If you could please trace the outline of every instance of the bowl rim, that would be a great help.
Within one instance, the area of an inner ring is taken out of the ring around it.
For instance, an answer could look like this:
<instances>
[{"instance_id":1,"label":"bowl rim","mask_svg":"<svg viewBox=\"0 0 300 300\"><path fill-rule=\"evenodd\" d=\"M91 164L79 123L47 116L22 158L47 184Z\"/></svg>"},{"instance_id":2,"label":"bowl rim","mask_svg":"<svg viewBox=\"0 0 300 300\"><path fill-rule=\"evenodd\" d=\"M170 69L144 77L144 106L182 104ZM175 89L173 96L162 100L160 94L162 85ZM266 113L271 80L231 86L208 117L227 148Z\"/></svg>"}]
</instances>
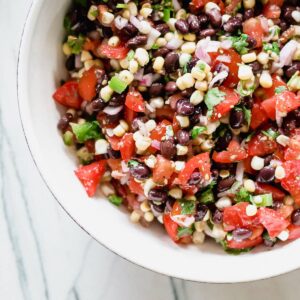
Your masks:
<instances>
[{"instance_id":1,"label":"bowl rim","mask_svg":"<svg viewBox=\"0 0 300 300\"><path fill-rule=\"evenodd\" d=\"M277 277L278 276L300 268L300 261L295 260L295 264L273 269L269 271L260 269L257 273L253 274L246 279L240 279L236 276L229 276L229 278L221 280L206 279L204 275L199 274L199 276L190 276L186 274L181 275L178 273L175 275L158 266L154 267L145 263L135 261L134 258L124 254L119 248L117 249L109 246L89 232L64 206L60 198L49 185L47 181L47 171L41 167L41 159L38 150L33 142L34 136L29 120L29 116L24 108L26 107L27 103L21 100L24 97L22 92L23 84L22 82L25 82L24 59L24 53L29 49L30 43L28 43L31 31L34 23L43 4L44 0L33 0L29 6L28 12L23 25L18 53L16 81L17 89L17 96L18 108L22 129L25 137L26 143L33 161L44 183L54 198L70 218L83 230L96 241L110 251L128 261L138 266L156 273L171 277L195 282L208 283L217 283L221 284L249 282Z\"/></svg>"}]
</instances>

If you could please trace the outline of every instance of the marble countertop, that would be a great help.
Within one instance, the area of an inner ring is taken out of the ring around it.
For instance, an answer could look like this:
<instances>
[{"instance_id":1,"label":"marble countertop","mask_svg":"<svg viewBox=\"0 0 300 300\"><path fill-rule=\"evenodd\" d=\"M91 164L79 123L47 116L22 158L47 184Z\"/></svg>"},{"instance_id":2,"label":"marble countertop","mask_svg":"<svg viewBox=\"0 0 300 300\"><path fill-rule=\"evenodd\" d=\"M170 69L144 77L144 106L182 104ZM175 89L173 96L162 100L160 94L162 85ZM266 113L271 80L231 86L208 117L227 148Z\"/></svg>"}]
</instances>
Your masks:
<instances>
[{"instance_id":1,"label":"marble countertop","mask_svg":"<svg viewBox=\"0 0 300 300\"><path fill-rule=\"evenodd\" d=\"M139 300L162 299L166 300L197 299L246 300L267 298L274 300L286 299L290 300L299 299L300 289L299 281L300 270L275 278L252 283L225 285L199 284L166 277L141 268L122 259L95 242L72 221L55 201L38 174L25 142L18 113L16 90L16 68L19 43L24 21L30 4L30 0L0 0L0 28L2 44L0 50L2 59L0 77L0 152L1 156L0 167L0 300L45 300L113 300L122 299Z\"/></svg>"}]
</instances>

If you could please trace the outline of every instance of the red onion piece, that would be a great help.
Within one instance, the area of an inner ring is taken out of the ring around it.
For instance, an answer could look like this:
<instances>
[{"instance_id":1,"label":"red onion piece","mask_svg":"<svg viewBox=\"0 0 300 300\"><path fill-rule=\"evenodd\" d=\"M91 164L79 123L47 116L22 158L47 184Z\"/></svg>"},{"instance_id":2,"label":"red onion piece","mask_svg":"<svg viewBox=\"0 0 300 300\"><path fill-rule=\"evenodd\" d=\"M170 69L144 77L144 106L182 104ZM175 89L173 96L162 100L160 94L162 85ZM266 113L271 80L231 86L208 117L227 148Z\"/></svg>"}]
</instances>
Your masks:
<instances>
[{"instance_id":1,"label":"red onion piece","mask_svg":"<svg viewBox=\"0 0 300 300\"><path fill-rule=\"evenodd\" d=\"M134 25L139 31L141 27L140 22L135 16L131 15L130 17L130 21L132 25Z\"/></svg>"},{"instance_id":2,"label":"red onion piece","mask_svg":"<svg viewBox=\"0 0 300 300\"><path fill-rule=\"evenodd\" d=\"M115 115L119 113L123 108L123 105L117 107L107 106L106 106L103 111L105 113L109 115Z\"/></svg>"},{"instance_id":3,"label":"red onion piece","mask_svg":"<svg viewBox=\"0 0 300 300\"><path fill-rule=\"evenodd\" d=\"M160 150L160 142L157 140L153 140L151 144L152 147L158 150Z\"/></svg>"},{"instance_id":4,"label":"red onion piece","mask_svg":"<svg viewBox=\"0 0 300 300\"><path fill-rule=\"evenodd\" d=\"M295 40L291 40L281 49L280 54L280 65L284 66L292 64L291 63L295 52L296 52L298 44Z\"/></svg>"},{"instance_id":5,"label":"red onion piece","mask_svg":"<svg viewBox=\"0 0 300 300\"><path fill-rule=\"evenodd\" d=\"M235 176L237 181L241 182L243 181L244 171L244 164L242 161L237 164L236 172L236 176Z\"/></svg>"},{"instance_id":6,"label":"red onion piece","mask_svg":"<svg viewBox=\"0 0 300 300\"><path fill-rule=\"evenodd\" d=\"M230 40L225 40L223 41L222 41L220 46L222 46L220 47L224 49L228 49L232 48L232 41Z\"/></svg>"},{"instance_id":7,"label":"red onion piece","mask_svg":"<svg viewBox=\"0 0 300 300\"><path fill-rule=\"evenodd\" d=\"M220 55L215 59L221 62L230 63L231 61L231 60L230 56L226 55Z\"/></svg>"},{"instance_id":8,"label":"red onion piece","mask_svg":"<svg viewBox=\"0 0 300 300\"><path fill-rule=\"evenodd\" d=\"M149 50L154 44L156 40L161 34L159 31L153 28L152 28L148 36L148 38L147 42L145 46L145 49Z\"/></svg>"},{"instance_id":9,"label":"red onion piece","mask_svg":"<svg viewBox=\"0 0 300 300\"><path fill-rule=\"evenodd\" d=\"M75 68L78 69L79 69L83 67L83 64L81 60L81 54L80 56L79 54L75 56Z\"/></svg>"},{"instance_id":10,"label":"red onion piece","mask_svg":"<svg viewBox=\"0 0 300 300\"><path fill-rule=\"evenodd\" d=\"M179 48L183 43L183 41L179 39L175 38L172 39L172 40L167 43L166 47L171 50L175 50Z\"/></svg>"},{"instance_id":11,"label":"red onion piece","mask_svg":"<svg viewBox=\"0 0 300 300\"><path fill-rule=\"evenodd\" d=\"M212 88L216 82L224 80L226 77L227 79L228 73L227 71L222 71L216 75L211 81L209 85L209 88Z\"/></svg>"},{"instance_id":12,"label":"red onion piece","mask_svg":"<svg viewBox=\"0 0 300 300\"><path fill-rule=\"evenodd\" d=\"M140 81L142 80L144 72L144 68L140 68L142 69L139 69L137 73L134 74L134 79Z\"/></svg>"},{"instance_id":13,"label":"red onion piece","mask_svg":"<svg viewBox=\"0 0 300 300\"><path fill-rule=\"evenodd\" d=\"M172 4L175 11L176 12L181 9L181 6L179 2L177 1L179 0L172 0Z\"/></svg>"},{"instance_id":14,"label":"red onion piece","mask_svg":"<svg viewBox=\"0 0 300 300\"><path fill-rule=\"evenodd\" d=\"M196 50L195 54L197 58L207 63L208 64L210 64L211 63L211 59L207 52L202 48L200 47L199 46Z\"/></svg>"},{"instance_id":15,"label":"red onion piece","mask_svg":"<svg viewBox=\"0 0 300 300\"><path fill-rule=\"evenodd\" d=\"M128 22L128 20L120 16L117 16L114 21L115 22L115 26L120 30L126 26Z\"/></svg>"},{"instance_id":16,"label":"red onion piece","mask_svg":"<svg viewBox=\"0 0 300 300\"><path fill-rule=\"evenodd\" d=\"M259 17L259 18L262 28L265 33L268 33L269 32L268 19L262 16Z\"/></svg>"}]
</instances>

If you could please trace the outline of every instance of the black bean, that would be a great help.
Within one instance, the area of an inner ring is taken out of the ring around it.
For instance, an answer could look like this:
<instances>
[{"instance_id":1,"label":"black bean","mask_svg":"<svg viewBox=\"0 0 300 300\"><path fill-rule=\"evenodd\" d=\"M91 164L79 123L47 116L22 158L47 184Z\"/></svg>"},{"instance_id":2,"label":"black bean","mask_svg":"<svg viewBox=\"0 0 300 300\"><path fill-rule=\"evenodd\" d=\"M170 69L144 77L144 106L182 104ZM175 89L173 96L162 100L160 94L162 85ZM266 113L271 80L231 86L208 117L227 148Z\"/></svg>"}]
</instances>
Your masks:
<instances>
[{"instance_id":1,"label":"black bean","mask_svg":"<svg viewBox=\"0 0 300 300\"><path fill-rule=\"evenodd\" d=\"M256 47L257 43L256 39L252 38L253 37L248 36L246 42L247 40L248 46L251 50L252 49Z\"/></svg>"},{"instance_id":2,"label":"black bean","mask_svg":"<svg viewBox=\"0 0 300 300\"><path fill-rule=\"evenodd\" d=\"M216 34L216 30L211 28L207 29L205 29L200 31L200 38L210 37Z\"/></svg>"},{"instance_id":3,"label":"black bean","mask_svg":"<svg viewBox=\"0 0 300 300\"><path fill-rule=\"evenodd\" d=\"M146 179L150 177L150 171L148 167L144 164L142 163L138 163L137 165L130 167L130 172L131 176L132 176L137 179L140 180Z\"/></svg>"},{"instance_id":4,"label":"black bean","mask_svg":"<svg viewBox=\"0 0 300 300\"><path fill-rule=\"evenodd\" d=\"M227 190L232 186L235 181L235 177L234 176L230 176L226 178L219 181L217 185L217 190L218 192L222 192Z\"/></svg>"},{"instance_id":5,"label":"black bean","mask_svg":"<svg viewBox=\"0 0 300 300\"><path fill-rule=\"evenodd\" d=\"M122 116L122 112L119 113L115 115L105 115L105 122L108 124L114 124L118 123Z\"/></svg>"},{"instance_id":6,"label":"black bean","mask_svg":"<svg viewBox=\"0 0 300 300\"><path fill-rule=\"evenodd\" d=\"M59 121L57 126L59 130L61 130L63 133L66 129L67 131L68 125L69 127L69 122L73 120L73 115L69 113L65 113L67 114L63 115Z\"/></svg>"},{"instance_id":7,"label":"black bean","mask_svg":"<svg viewBox=\"0 0 300 300\"><path fill-rule=\"evenodd\" d=\"M270 167L264 167L264 168L260 170L258 175L256 179L258 182L262 182L266 183L271 182L273 181L275 176L275 172L274 168Z\"/></svg>"},{"instance_id":8,"label":"black bean","mask_svg":"<svg viewBox=\"0 0 300 300\"><path fill-rule=\"evenodd\" d=\"M187 64L187 72L191 72L192 68L195 67L199 59L197 57L193 57Z\"/></svg>"},{"instance_id":9,"label":"black bean","mask_svg":"<svg viewBox=\"0 0 300 300\"><path fill-rule=\"evenodd\" d=\"M292 222L294 225L299 225L300 227L300 210L299 208L295 210L292 214L291 218Z\"/></svg>"},{"instance_id":10,"label":"black bean","mask_svg":"<svg viewBox=\"0 0 300 300\"><path fill-rule=\"evenodd\" d=\"M208 207L205 205L198 203L196 207L196 212L194 216L195 217L195 221L202 221L207 213L208 211Z\"/></svg>"},{"instance_id":11,"label":"black bean","mask_svg":"<svg viewBox=\"0 0 300 300\"><path fill-rule=\"evenodd\" d=\"M244 13L244 19L243 17L244 21L249 19L253 17L254 17L254 9L246 9Z\"/></svg>"},{"instance_id":12,"label":"black bean","mask_svg":"<svg viewBox=\"0 0 300 300\"><path fill-rule=\"evenodd\" d=\"M241 128L243 125L245 119L244 114L244 112L240 109L232 109L230 113L229 121L231 128L236 129Z\"/></svg>"},{"instance_id":13,"label":"black bean","mask_svg":"<svg viewBox=\"0 0 300 300\"><path fill-rule=\"evenodd\" d=\"M216 28L220 28L222 23L222 16L220 10L216 8L213 8L206 13L209 19L211 25Z\"/></svg>"},{"instance_id":14,"label":"black bean","mask_svg":"<svg viewBox=\"0 0 300 300\"><path fill-rule=\"evenodd\" d=\"M245 106L245 108L250 109L252 109L254 104L254 101L252 97L250 96L245 96L247 97L243 97L241 101L241 104Z\"/></svg>"},{"instance_id":15,"label":"black bean","mask_svg":"<svg viewBox=\"0 0 300 300\"><path fill-rule=\"evenodd\" d=\"M128 22L120 31L120 32L119 36L121 40L126 41L127 41L131 38L135 36L138 32L137 28L135 26ZM110 37L113 35L108 36Z\"/></svg>"},{"instance_id":16,"label":"black bean","mask_svg":"<svg viewBox=\"0 0 300 300\"><path fill-rule=\"evenodd\" d=\"M204 14L200 14L198 17L198 18L200 25L201 28L205 28L206 26L207 25L208 25L209 20L208 16Z\"/></svg>"},{"instance_id":17,"label":"black bean","mask_svg":"<svg viewBox=\"0 0 300 300\"><path fill-rule=\"evenodd\" d=\"M186 98L190 98L190 97L193 93L195 91L194 88L189 88L182 91L182 96Z\"/></svg>"},{"instance_id":18,"label":"black bean","mask_svg":"<svg viewBox=\"0 0 300 300\"><path fill-rule=\"evenodd\" d=\"M174 52L171 52L166 55L165 60L164 66L167 73L172 73L179 68L179 56L178 54Z\"/></svg>"},{"instance_id":19,"label":"black bean","mask_svg":"<svg viewBox=\"0 0 300 300\"><path fill-rule=\"evenodd\" d=\"M148 198L149 200L154 202L157 203L165 203L167 200L167 196L168 198L167 192L165 190L158 188L154 188L156 189L152 189L149 191Z\"/></svg>"},{"instance_id":20,"label":"black bean","mask_svg":"<svg viewBox=\"0 0 300 300\"><path fill-rule=\"evenodd\" d=\"M290 78L298 71L300 71L300 62L293 62L291 66L286 69L285 74L288 78Z\"/></svg>"},{"instance_id":21,"label":"black bean","mask_svg":"<svg viewBox=\"0 0 300 300\"><path fill-rule=\"evenodd\" d=\"M157 57L160 56L164 57L171 51L167 48L165 47L161 47L163 48L160 48L153 52L153 57Z\"/></svg>"},{"instance_id":22,"label":"black bean","mask_svg":"<svg viewBox=\"0 0 300 300\"><path fill-rule=\"evenodd\" d=\"M292 15L293 11L297 10L295 6L285 6L282 11L281 15L284 20L289 24L294 24L296 23L295 20Z\"/></svg>"},{"instance_id":23,"label":"black bean","mask_svg":"<svg viewBox=\"0 0 300 300\"><path fill-rule=\"evenodd\" d=\"M172 159L176 154L176 149L174 141L172 138L169 138L169 139L162 141L161 141L160 145L160 149L161 153L164 157L168 159Z\"/></svg>"},{"instance_id":24,"label":"black bean","mask_svg":"<svg viewBox=\"0 0 300 300\"><path fill-rule=\"evenodd\" d=\"M177 30L178 31L183 34L187 34L189 31L189 27L187 21L183 20L184 19L180 19L175 22L175 27Z\"/></svg>"},{"instance_id":25,"label":"black bean","mask_svg":"<svg viewBox=\"0 0 300 300\"><path fill-rule=\"evenodd\" d=\"M143 123L145 123L149 120L148 117L144 116L142 117L137 117L134 119L133 120L131 124L131 127L134 132L138 130L139 130L139 124L138 126L139 121Z\"/></svg>"},{"instance_id":26,"label":"black bean","mask_svg":"<svg viewBox=\"0 0 300 300\"><path fill-rule=\"evenodd\" d=\"M145 35L140 35L136 36L128 40L126 44L128 48L135 49L146 44L147 40L147 36Z\"/></svg>"},{"instance_id":27,"label":"black bean","mask_svg":"<svg viewBox=\"0 0 300 300\"><path fill-rule=\"evenodd\" d=\"M189 30L194 33L198 33L200 29L200 22L197 16L192 14L190 14L187 19L188 27L189 25Z\"/></svg>"},{"instance_id":28,"label":"black bean","mask_svg":"<svg viewBox=\"0 0 300 300\"><path fill-rule=\"evenodd\" d=\"M259 62L255 61L255 62L248 64L248 65L252 67L252 72L253 70L254 75L258 75L256 74L261 73L262 69L262 66Z\"/></svg>"},{"instance_id":29,"label":"black bean","mask_svg":"<svg viewBox=\"0 0 300 300\"><path fill-rule=\"evenodd\" d=\"M191 101L184 99L180 99L182 100L177 101L176 108L177 113L181 115L188 116L193 114L195 109L194 110L194 105L189 102Z\"/></svg>"},{"instance_id":30,"label":"black bean","mask_svg":"<svg viewBox=\"0 0 300 300\"><path fill-rule=\"evenodd\" d=\"M96 98L98 99L93 100L91 103L92 108L94 112L97 112L103 109L106 105L106 103L100 98Z\"/></svg>"},{"instance_id":31,"label":"black bean","mask_svg":"<svg viewBox=\"0 0 300 300\"><path fill-rule=\"evenodd\" d=\"M165 23L161 23L163 24L159 24L155 26L155 29L159 31L160 32L162 36L169 32L170 30L169 26Z\"/></svg>"},{"instance_id":32,"label":"black bean","mask_svg":"<svg viewBox=\"0 0 300 300\"><path fill-rule=\"evenodd\" d=\"M214 212L213 217L213 222L216 224L222 224L223 220L223 213L219 210L218 209Z\"/></svg>"},{"instance_id":33,"label":"black bean","mask_svg":"<svg viewBox=\"0 0 300 300\"><path fill-rule=\"evenodd\" d=\"M114 150L113 150L110 146L107 151L109 158L116 159L120 158L120 151Z\"/></svg>"},{"instance_id":34,"label":"black bean","mask_svg":"<svg viewBox=\"0 0 300 300\"><path fill-rule=\"evenodd\" d=\"M285 32L289 27L289 26L286 21L282 20L280 20L279 24L278 24L280 28L281 32Z\"/></svg>"},{"instance_id":35,"label":"black bean","mask_svg":"<svg viewBox=\"0 0 300 300\"><path fill-rule=\"evenodd\" d=\"M102 34L104 38L110 38L113 34L111 27L102 27Z\"/></svg>"},{"instance_id":36,"label":"black bean","mask_svg":"<svg viewBox=\"0 0 300 300\"><path fill-rule=\"evenodd\" d=\"M240 18L236 17L231 17L223 26L223 27L226 32L233 33L239 29L241 29L242 25L242 20Z\"/></svg>"},{"instance_id":37,"label":"black bean","mask_svg":"<svg viewBox=\"0 0 300 300\"><path fill-rule=\"evenodd\" d=\"M268 166L273 158L273 155L271 154L264 157L264 166Z\"/></svg>"},{"instance_id":38,"label":"black bean","mask_svg":"<svg viewBox=\"0 0 300 300\"><path fill-rule=\"evenodd\" d=\"M165 88L166 93L171 94L175 93L178 89L175 81L170 81L166 83Z\"/></svg>"},{"instance_id":39,"label":"black bean","mask_svg":"<svg viewBox=\"0 0 300 300\"><path fill-rule=\"evenodd\" d=\"M67 59L65 63L65 66L68 71L71 71L75 69L75 55L73 54L71 55L67 58Z\"/></svg>"},{"instance_id":40,"label":"black bean","mask_svg":"<svg viewBox=\"0 0 300 300\"><path fill-rule=\"evenodd\" d=\"M176 133L176 137L178 141L181 145L186 145L189 141L190 137L189 136L189 132L185 130L180 130Z\"/></svg>"},{"instance_id":41,"label":"black bean","mask_svg":"<svg viewBox=\"0 0 300 300\"><path fill-rule=\"evenodd\" d=\"M238 228L232 231L233 239L236 241L242 241L251 237L252 233L252 230L245 228Z\"/></svg>"},{"instance_id":42,"label":"black bean","mask_svg":"<svg viewBox=\"0 0 300 300\"><path fill-rule=\"evenodd\" d=\"M108 106L117 107L124 104L125 98L125 94L119 94L121 95L115 94L110 100L108 103L110 105Z\"/></svg>"},{"instance_id":43,"label":"black bean","mask_svg":"<svg viewBox=\"0 0 300 300\"><path fill-rule=\"evenodd\" d=\"M158 213L163 213L165 209L165 205L164 203L162 204L151 203L151 207L152 211L154 211Z\"/></svg>"},{"instance_id":44,"label":"black bean","mask_svg":"<svg viewBox=\"0 0 300 300\"><path fill-rule=\"evenodd\" d=\"M269 247L273 247L275 245L276 241L276 239L272 240L268 238L263 237L263 241L265 246L271 248Z\"/></svg>"},{"instance_id":45,"label":"black bean","mask_svg":"<svg viewBox=\"0 0 300 300\"><path fill-rule=\"evenodd\" d=\"M215 145L215 150L219 152L227 149L227 148L229 144L232 139L232 135L231 131L227 130L223 135L219 137Z\"/></svg>"},{"instance_id":46,"label":"black bean","mask_svg":"<svg viewBox=\"0 0 300 300\"><path fill-rule=\"evenodd\" d=\"M200 183L202 179L202 176L200 172L193 172L190 177L190 178L188 182L189 185L196 185Z\"/></svg>"},{"instance_id":47,"label":"black bean","mask_svg":"<svg viewBox=\"0 0 300 300\"><path fill-rule=\"evenodd\" d=\"M161 83L155 83L151 85L148 91L150 96L152 97L161 96L163 94L164 90L164 85Z\"/></svg>"}]
</instances>

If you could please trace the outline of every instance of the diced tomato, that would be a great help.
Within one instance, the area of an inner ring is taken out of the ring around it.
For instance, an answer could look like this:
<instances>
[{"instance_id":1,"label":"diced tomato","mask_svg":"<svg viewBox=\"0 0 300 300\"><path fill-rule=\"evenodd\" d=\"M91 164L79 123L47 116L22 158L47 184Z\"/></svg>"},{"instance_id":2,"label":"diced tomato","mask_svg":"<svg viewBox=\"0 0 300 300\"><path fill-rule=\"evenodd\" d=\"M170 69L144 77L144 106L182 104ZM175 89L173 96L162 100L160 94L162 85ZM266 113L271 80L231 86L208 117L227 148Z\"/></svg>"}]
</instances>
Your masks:
<instances>
[{"instance_id":1,"label":"diced tomato","mask_svg":"<svg viewBox=\"0 0 300 300\"><path fill-rule=\"evenodd\" d=\"M233 90L223 86L219 87L219 90L225 93L225 100L220 103L214 107L214 110L211 119L213 120L217 120L224 116L239 102L240 98L239 95Z\"/></svg>"},{"instance_id":2,"label":"diced tomato","mask_svg":"<svg viewBox=\"0 0 300 300\"><path fill-rule=\"evenodd\" d=\"M237 228L239 228L243 227L248 228L254 225L258 225L257 218L257 216L248 216L246 213L246 207L250 204L247 202L241 202L229 207L224 208L223 213L224 230L227 231L231 231Z\"/></svg>"},{"instance_id":3,"label":"diced tomato","mask_svg":"<svg viewBox=\"0 0 300 300\"><path fill-rule=\"evenodd\" d=\"M101 160L88 165L79 167L75 172L76 175L84 187L89 197L93 197L95 194L98 186L102 177L105 172L106 162L105 160Z\"/></svg>"},{"instance_id":4,"label":"diced tomato","mask_svg":"<svg viewBox=\"0 0 300 300\"><path fill-rule=\"evenodd\" d=\"M144 190L141 184L137 182L132 178L130 178L128 182L128 186L131 192L135 194L144 195Z\"/></svg>"},{"instance_id":5,"label":"diced tomato","mask_svg":"<svg viewBox=\"0 0 300 300\"><path fill-rule=\"evenodd\" d=\"M251 166L251 161L253 157L251 156L249 156L243 160L244 168L245 172L249 174L255 174L256 172Z\"/></svg>"},{"instance_id":6,"label":"diced tomato","mask_svg":"<svg viewBox=\"0 0 300 300\"><path fill-rule=\"evenodd\" d=\"M291 224L291 226L290 224L288 228L289 232L289 238L287 239L292 240L300 238L300 226L298 226Z\"/></svg>"},{"instance_id":7,"label":"diced tomato","mask_svg":"<svg viewBox=\"0 0 300 300\"><path fill-rule=\"evenodd\" d=\"M265 123L268 119L268 118L264 110L262 109L261 104L257 103L256 102L253 106L251 113L251 121L250 125L251 129L255 129L259 127L261 124Z\"/></svg>"},{"instance_id":8,"label":"diced tomato","mask_svg":"<svg viewBox=\"0 0 300 300\"><path fill-rule=\"evenodd\" d=\"M211 166L210 161L209 154L207 151L206 153L202 153L195 156L188 160L183 170L179 173L178 180L179 184L182 185L188 184L187 183L195 169L199 169L199 171L201 175L204 180L209 180L210 178L210 168Z\"/></svg>"},{"instance_id":9,"label":"diced tomato","mask_svg":"<svg viewBox=\"0 0 300 300\"><path fill-rule=\"evenodd\" d=\"M124 59L129 51L129 49L125 47L125 45L121 43L117 46L109 46L107 42L102 42L102 44L97 47L95 51L95 54L99 57L104 57L110 59L118 59L116 60Z\"/></svg>"},{"instance_id":10,"label":"diced tomato","mask_svg":"<svg viewBox=\"0 0 300 300\"><path fill-rule=\"evenodd\" d=\"M86 71L85 71L79 81L78 88L79 93L82 98L87 101L91 101L96 95L96 88L98 76L102 76L99 73L100 68L96 67L93 67Z\"/></svg>"},{"instance_id":11,"label":"diced tomato","mask_svg":"<svg viewBox=\"0 0 300 300\"><path fill-rule=\"evenodd\" d=\"M243 149L237 141L233 140L232 140L229 145L226 151L224 151L218 152L214 151L212 158L214 161L221 163L230 163L240 161L246 158L247 158L248 155L245 149Z\"/></svg>"},{"instance_id":12,"label":"diced tomato","mask_svg":"<svg viewBox=\"0 0 300 300\"><path fill-rule=\"evenodd\" d=\"M264 207L262 207L258 210L258 214L259 222L260 223L265 227L269 234L271 238L277 237L280 233L288 227L289 223L280 213L272 209Z\"/></svg>"},{"instance_id":13,"label":"diced tomato","mask_svg":"<svg viewBox=\"0 0 300 300\"><path fill-rule=\"evenodd\" d=\"M290 217L294 209L295 208L291 205L283 205L281 206L277 209L275 210L278 212L282 215L284 219L286 219Z\"/></svg>"},{"instance_id":14,"label":"diced tomato","mask_svg":"<svg viewBox=\"0 0 300 300\"><path fill-rule=\"evenodd\" d=\"M262 133L261 133L254 135L251 139L248 144L248 154L251 156L264 156L268 154L271 154L275 152L277 148L277 142Z\"/></svg>"},{"instance_id":15,"label":"diced tomato","mask_svg":"<svg viewBox=\"0 0 300 300\"><path fill-rule=\"evenodd\" d=\"M254 18L250 18L243 23L243 32L249 36L255 39L257 43L256 48L258 48L262 46L263 36L264 38L264 32L261 23L258 19Z\"/></svg>"},{"instance_id":16,"label":"diced tomato","mask_svg":"<svg viewBox=\"0 0 300 300\"><path fill-rule=\"evenodd\" d=\"M157 156L157 161L153 170L153 181L159 184L163 184L165 180L169 180L171 177L174 171L174 168L170 160L167 159L160 155Z\"/></svg>"},{"instance_id":17,"label":"diced tomato","mask_svg":"<svg viewBox=\"0 0 300 300\"><path fill-rule=\"evenodd\" d=\"M237 11L239 8L242 1L243 0L232 0L230 1L225 1L226 5L227 3L230 3L225 7L225 11L227 14L231 14Z\"/></svg>"},{"instance_id":18,"label":"diced tomato","mask_svg":"<svg viewBox=\"0 0 300 300\"><path fill-rule=\"evenodd\" d=\"M135 152L135 143L133 139L133 134L131 133L126 133L122 138L119 144L121 155L122 159L126 161L130 159L131 159Z\"/></svg>"},{"instance_id":19,"label":"diced tomato","mask_svg":"<svg viewBox=\"0 0 300 300\"><path fill-rule=\"evenodd\" d=\"M252 234L250 238L248 239L253 240L257 238L257 237L261 236L264 230L264 227L261 225L256 225L258 226L254 226L250 228L248 228L252 230Z\"/></svg>"},{"instance_id":20,"label":"diced tomato","mask_svg":"<svg viewBox=\"0 0 300 300\"><path fill-rule=\"evenodd\" d=\"M154 140L161 141L161 140L166 134L166 127L172 125L172 123L167 120L163 120L163 121L159 123L157 127L151 131L150 136L151 139Z\"/></svg>"},{"instance_id":21,"label":"diced tomato","mask_svg":"<svg viewBox=\"0 0 300 300\"><path fill-rule=\"evenodd\" d=\"M226 65L229 69L229 74L225 81L222 84L222 86L230 88L234 88L238 83L239 82L238 73L238 64L241 63L241 58L240 56L235 50L231 49L222 49L222 53L218 52L209 52L210 58L211 56L212 64L211 62L212 71L214 71L218 64L222 63L222 64ZM229 58L229 62L225 62L218 59L221 55L221 57L227 56Z\"/></svg>"},{"instance_id":22,"label":"diced tomato","mask_svg":"<svg viewBox=\"0 0 300 300\"><path fill-rule=\"evenodd\" d=\"M267 194L271 193L272 195L273 200L278 201L283 201L284 197L285 197L285 193L278 188L266 183L262 183L256 182L256 187L255 194L259 194L257 195L263 194Z\"/></svg>"},{"instance_id":23,"label":"diced tomato","mask_svg":"<svg viewBox=\"0 0 300 300\"><path fill-rule=\"evenodd\" d=\"M275 94L276 100L276 109L284 114L296 109L296 108L300 107L300 97L295 95L295 93L289 91L285 91L281 93L276 95Z\"/></svg>"},{"instance_id":24,"label":"diced tomato","mask_svg":"<svg viewBox=\"0 0 300 300\"><path fill-rule=\"evenodd\" d=\"M121 159L107 159L107 163L108 165L111 169L111 170L115 171L113 170L121 171L122 169L121 163Z\"/></svg>"},{"instance_id":25,"label":"diced tomato","mask_svg":"<svg viewBox=\"0 0 300 300\"><path fill-rule=\"evenodd\" d=\"M132 121L136 118L137 114L137 113L126 106L124 112L124 118L128 125L131 126Z\"/></svg>"},{"instance_id":26,"label":"diced tomato","mask_svg":"<svg viewBox=\"0 0 300 300\"><path fill-rule=\"evenodd\" d=\"M233 249L242 249L251 248L260 244L264 241L263 240L261 236L258 236L257 238L250 240L252 239L249 239L241 241L236 241L233 239L229 241L228 242L227 247Z\"/></svg>"},{"instance_id":27,"label":"diced tomato","mask_svg":"<svg viewBox=\"0 0 300 300\"><path fill-rule=\"evenodd\" d=\"M275 120L276 116L276 97L274 96L270 98L265 100L261 103L261 106L267 117L271 119L271 120Z\"/></svg>"},{"instance_id":28,"label":"diced tomato","mask_svg":"<svg viewBox=\"0 0 300 300\"><path fill-rule=\"evenodd\" d=\"M166 105L161 108L157 108L155 114L156 112L156 117L158 120L162 120L166 119L170 121L172 121L174 116L174 110L168 105Z\"/></svg>"},{"instance_id":29,"label":"diced tomato","mask_svg":"<svg viewBox=\"0 0 300 300\"><path fill-rule=\"evenodd\" d=\"M285 0L267 0L267 4L274 4L279 6L280 7L283 5L284 1Z\"/></svg>"},{"instance_id":30,"label":"diced tomato","mask_svg":"<svg viewBox=\"0 0 300 300\"><path fill-rule=\"evenodd\" d=\"M290 193L294 199L297 204L300 204L300 160L291 160L283 163L283 167L285 170L285 177L281 180L281 184L284 189L290 192Z\"/></svg>"},{"instance_id":31,"label":"diced tomato","mask_svg":"<svg viewBox=\"0 0 300 300\"><path fill-rule=\"evenodd\" d=\"M53 95L54 100L58 102L60 104L66 107L71 108L80 109L80 108L82 101L83 101L78 92L78 83L74 81L71 81L67 82L57 89Z\"/></svg>"},{"instance_id":32,"label":"diced tomato","mask_svg":"<svg viewBox=\"0 0 300 300\"><path fill-rule=\"evenodd\" d=\"M278 19L280 17L281 11L280 7L278 5L272 4L268 4L264 6L263 10L263 14L266 18L271 19Z\"/></svg>"},{"instance_id":33,"label":"diced tomato","mask_svg":"<svg viewBox=\"0 0 300 300\"><path fill-rule=\"evenodd\" d=\"M84 43L83 48L84 50L89 51L94 51L98 45L98 41L89 39L90 38L87 38Z\"/></svg>"},{"instance_id":34,"label":"diced tomato","mask_svg":"<svg viewBox=\"0 0 300 300\"><path fill-rule=\"evenodd\" d=\"M131 88L126 97L125 104L128 108L135 112L144 112L145 110L145 103L143 98L140 92L139 92L133 88Z\"/></svg>"},{"instance_id":35,"label":"diced tomato","mask_svg":"<svg viewBox=\"0 0 300 300\"><path fill-rule=\"evenodd\" d=\"M287 160L300 160L300 130L297 130L295 134L291 137L288 145L284 151L284 159Z\"/></svg>"},{"instance_id":36,"label":"diced tomato","mask_svg":"<svg viewBox=\"0 0 300 300\"><path fill-rule=\"evenodd\" d=\"M166 230L171 239L175 242L178 242L179 238L177 232L178 234L178 224L172 220L169 214L164 214L163 217L163 222Z\"/></svg>"},{"instance_id":37,"label":"diced tomato","mask_svg":"<svg viewBox=\"0 0 300 300\"><path fill-rule=\"evenodd\" d=\"M108 141L112 149L116 151L120 150L120 144L119 144L121 140L121 138L116 136L111 136L113 137L106 136L106 138Z\"/></svg>"},{"instance_id":38,"label":"diced tomato","mask_svg":"<svg viewBox=\"0 0 300 300\"><path fill-rule=\"evenodd\" d=\"M268 88L261 88L262 93L260 96L262 99L263 100L270 98L275 95L276 88L281 87L287 87L287 84L283 81L281 77L275 73L275 74L272 75L272 87Z\"/></svg>"}]
</instances>

